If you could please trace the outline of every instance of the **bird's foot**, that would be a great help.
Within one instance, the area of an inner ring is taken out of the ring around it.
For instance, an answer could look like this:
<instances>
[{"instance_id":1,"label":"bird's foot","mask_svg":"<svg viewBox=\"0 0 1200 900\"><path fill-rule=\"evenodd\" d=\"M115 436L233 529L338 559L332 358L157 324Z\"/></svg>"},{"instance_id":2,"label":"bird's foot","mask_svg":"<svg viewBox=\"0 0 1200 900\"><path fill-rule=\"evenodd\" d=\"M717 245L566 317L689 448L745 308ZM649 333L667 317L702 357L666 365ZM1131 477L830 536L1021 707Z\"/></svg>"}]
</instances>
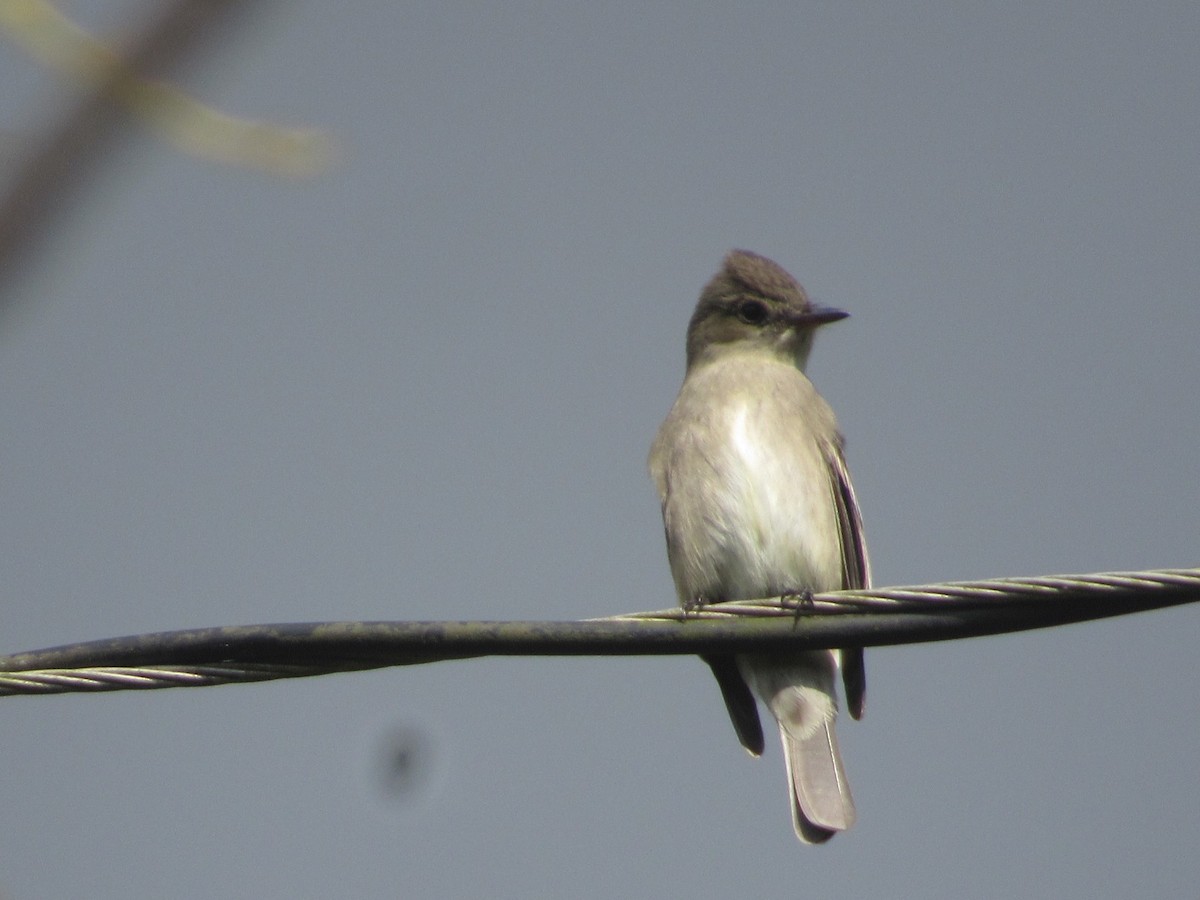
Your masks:
<instances>
[{"instance_id":1,"label":"bird's foot","mask_svg":"<svg viewBox=\"0 0 1200 900\"><path fill-rule=\"evenodd\" d=\"M688 599L681 604L685 617L690 614L702 611L706 606L719 601L715 601L703 596L697 596Z\"/></svg>"},{"instance_id":2,"label":"bird's foot","mask_svg":"<svg viewBox=\"0 0 1200 900\"><path fill-rule=\"evenodd\" d=\"M782 608L791 608L794 612L794 624L798 624L801 615L806 611L811 611L814 606L813 591L806 589L801 590L786 590L779 596Z\"/></svg>"}]
</instances>

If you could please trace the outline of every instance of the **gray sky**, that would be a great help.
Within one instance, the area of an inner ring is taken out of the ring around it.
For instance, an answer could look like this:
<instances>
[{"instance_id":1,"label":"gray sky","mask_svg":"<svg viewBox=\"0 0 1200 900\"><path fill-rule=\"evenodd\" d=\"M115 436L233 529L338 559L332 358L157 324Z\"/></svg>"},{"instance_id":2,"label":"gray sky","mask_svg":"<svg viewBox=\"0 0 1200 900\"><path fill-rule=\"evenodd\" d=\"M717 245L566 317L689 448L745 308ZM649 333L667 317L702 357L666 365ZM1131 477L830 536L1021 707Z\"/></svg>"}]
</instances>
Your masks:
<instances>
[{"instance_id":1,"label":"gray sky","mask_svg":"<svg viewBox=\"0 0 1200 900\"><path fill-rule=\"evenodd\" d=\"M186 159L156 136L135 132L24 274L0 339L0 604L5 652L124 634L206 625L337 619L572 619L674 603L646 450L682 379L684 327L698 291L731 246L775 257L820 301L853 313L820 336L809 372L842 421L879 583L1196 565L1200 525L1200 311L1199 4L1121 4L490 4L437 1L372 6L295 1L251 14L180 81L226 112L330 129L342 146L340 164L315 182L290 182ZM860 824L824 847L802 848L792 835L778 747L752 762L738 746L705 666L684 658L477 661L241 687L3 701L1 897L50 898L792 896L834 897L1187 896L1200 880L1200 695L1194 683L1197 610L1186 608L1037 633L870 652L868 717L840 729ZM55 81L8 42L0 45L0 119L10 142L57 105ZM413 789L390 793L381 762L396 730L420 736ZM94 27L125 20L99 2L67 7Z\"/></svg>"}]
</instances>

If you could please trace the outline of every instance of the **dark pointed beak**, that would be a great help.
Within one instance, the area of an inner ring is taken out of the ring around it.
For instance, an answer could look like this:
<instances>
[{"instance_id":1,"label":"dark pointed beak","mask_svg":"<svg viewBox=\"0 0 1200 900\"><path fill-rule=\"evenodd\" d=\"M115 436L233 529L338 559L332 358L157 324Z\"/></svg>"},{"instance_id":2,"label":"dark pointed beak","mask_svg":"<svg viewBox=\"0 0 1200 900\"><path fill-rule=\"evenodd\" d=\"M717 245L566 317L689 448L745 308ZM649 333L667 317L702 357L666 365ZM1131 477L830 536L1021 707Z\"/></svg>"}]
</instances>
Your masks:
<instances>
[{"instance_id":1,"label":"dark pointed beak","mask_svg":"<svg viewBox=\"0 0 1200 900\"><path fill-rule=\"evenodd\" d=\"M835 308L814 305L804 312L791 313L788 317L789 322L793 325L800 328L813 328L849 317L849 313Z\"/></svg>"}]
</instances>

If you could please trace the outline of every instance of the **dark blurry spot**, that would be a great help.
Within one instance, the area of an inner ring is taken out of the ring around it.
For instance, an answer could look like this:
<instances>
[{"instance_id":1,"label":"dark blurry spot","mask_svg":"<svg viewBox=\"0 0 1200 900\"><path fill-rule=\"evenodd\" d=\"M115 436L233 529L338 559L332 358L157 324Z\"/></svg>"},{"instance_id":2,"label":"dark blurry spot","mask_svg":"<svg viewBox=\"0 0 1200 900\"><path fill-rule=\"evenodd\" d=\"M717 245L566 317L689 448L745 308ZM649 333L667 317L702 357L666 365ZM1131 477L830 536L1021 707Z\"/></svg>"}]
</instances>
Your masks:
<instances>
[{"instance_id":1,"label":"dark blurry spot","mask_svg":"<svg viewBox=\"0 0 1200 900\"><path fill-rule=\"evenodd\" d=\"M397 726L382 736L379 771L380 791L386 799L401 801L411 799L429 780L433 766L433 751L429 735L419 728L408 726Z\"/></svg>"}]
</instances>

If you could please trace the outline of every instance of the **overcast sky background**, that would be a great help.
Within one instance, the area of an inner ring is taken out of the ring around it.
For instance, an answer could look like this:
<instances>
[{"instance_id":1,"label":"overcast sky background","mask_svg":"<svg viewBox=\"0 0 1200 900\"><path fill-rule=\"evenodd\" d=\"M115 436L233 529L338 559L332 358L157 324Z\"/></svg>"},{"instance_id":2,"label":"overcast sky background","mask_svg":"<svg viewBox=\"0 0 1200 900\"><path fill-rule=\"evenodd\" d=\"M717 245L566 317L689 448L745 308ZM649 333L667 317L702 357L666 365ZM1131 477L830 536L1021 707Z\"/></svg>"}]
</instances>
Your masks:
<instances>
[{"instance_id":1,"label":"overcast sky background","mask_svg":"<svg viewBox=\"0 0 1200 900\"><path fill-rule=\"evenodd\" d=\"M820 301L853 314L821 334L809 370L845 430L878 584L1195 565L1200 561L1200 304L1200 6L1193 2L1014 4L412 2L363 6L297 0L246 14L178 81L227 113L329 129L341 146L340 162L320 179L298 183L196 161L136 128L16 283L0 336L0 650L8 652L118 635L207 625L342 619L573 619L668 606L675 602L645 452L682 379L684 328L699 290L732 246L776 258ZM4 700L0 896L7 900L251 897L1184 897L1200 884L1200 702L1195 663L1200 610L1186 608L1021 635L871 651L868 717L840 728L860 823L824 847L801 847L792 835L779 748L752 762L738 746L707 668L691 658L481 660L241 687ZM7 40L0 47L0 120L10 156L65 96L56 81ZM116 34L138 4L68 3L85 24ZM412 780L389 780L385 758L396 745L413 751Z\"/></svg>"}]
</instances>

